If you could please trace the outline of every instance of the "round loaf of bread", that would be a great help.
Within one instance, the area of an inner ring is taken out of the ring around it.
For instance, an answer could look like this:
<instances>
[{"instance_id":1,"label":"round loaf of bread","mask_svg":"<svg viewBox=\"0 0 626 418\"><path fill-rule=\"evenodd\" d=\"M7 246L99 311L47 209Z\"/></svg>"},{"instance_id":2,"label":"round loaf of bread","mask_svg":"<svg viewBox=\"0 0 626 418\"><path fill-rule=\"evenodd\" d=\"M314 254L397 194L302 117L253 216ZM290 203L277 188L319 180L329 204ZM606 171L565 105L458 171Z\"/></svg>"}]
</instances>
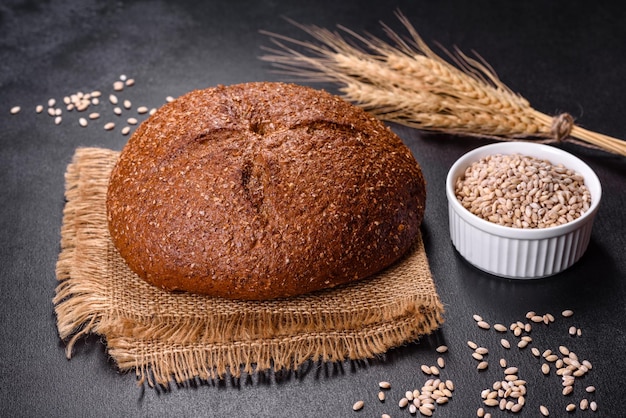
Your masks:
<instances>
[{"instance_id":1,"label":"round loaf of bread","mask_svg":"<svg viewBox=\"0 0 626 418\"><path fill-rule=\"evenodd\" d=\"M403 142L384 124L356 106L326 92L292 84L261 82L217 87L191 92L164 106L138 127L124 148L111 175L106 202L109 230L113 243L130 268L147 282L167 290L179 290L235 299L261 300L293 296L365 278L398 260L414 243L423 217L425 201L425 184L419 165Z\"/></svg>"}]
</instances>

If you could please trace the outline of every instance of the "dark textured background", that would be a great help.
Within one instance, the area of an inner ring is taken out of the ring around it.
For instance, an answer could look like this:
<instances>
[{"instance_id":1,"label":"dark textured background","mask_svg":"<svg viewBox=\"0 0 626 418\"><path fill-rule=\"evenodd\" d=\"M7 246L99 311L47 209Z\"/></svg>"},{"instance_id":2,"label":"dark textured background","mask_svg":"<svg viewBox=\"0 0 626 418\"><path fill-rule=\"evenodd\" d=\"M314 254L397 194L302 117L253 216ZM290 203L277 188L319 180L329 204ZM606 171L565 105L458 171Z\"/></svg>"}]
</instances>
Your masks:
<instances>
[{"instance_id":1,"label":"dark textured background","mask_svg":"<svg viewBox=\"0 0 626 418\"><path fill-rule=\"evenodd\" d=\"M105 342L93 337L79 341L69 362L56 330L52 301L63 207L64 170L77 146L97 146L121 149L128 138L102 129L105 118L80 129L76 113L65 113L63 123L56 127L49 116L35 114L33 107L78 91L109 90L121 73L136 79L136 85L122 93L136 105L160 106L167 95L177 96L195 88L257 80L282 80L259 58L269 41L258 31L262 29L300 38L306 37L281 17L329 28L342 24L360 33L367 32L382 36L379 20L401 31L393 12L399 7L410 19L427 42L477 52L492 65L503 81L545 113L569 112L585 127L625 139L626 11L619 2L549 1L479 1L433 2L420 0L368 1L363 0L295 2L284 0L216 2L178 1L2 1L0 9L0 416L379 416L385 412L395 416L409 416L396 405L405 390L421 387L425 379L418 366L437 360L433 347L445 341L451 348L443 374L458 386L449 404L437 408L434 417L475 417L480 391L500 376L497 360L504 355L528 382L527 404L519 416L538 416L539 404L546 404L555 416L565 416L564 405L581 400L584 386L595 384L599 411L593 416L623 416L626 277L624 222L626 165L624 158L569 145L562 146L585 160L599 174L604 193L588 252L573 268L552 278L527 282L499 279L477 271L460 258L449 241L444 181L447 170L462 153L490 141L428 134L397 126L392 126L412 149L428 180L428 204L423 233L434 279L446 309L446 323L435 335L394 350L377 360L327 365L314 363L299 372L248 376L239 381L207 382L168 391L137 388L133 373L120 374L106 355ZM530 310L554 313L558 320L548 327L536 326L532 334L535 347L556 349L561 343L592 362L595 368L578 383L571 398L562 397L559 378L542 376L528 348L504 353L494 332L478 331L470 315L478 312L491 322L512 323ZM478 373L466 342L469 338L492 349L489 371ZM393 386L385 403L377 402L377 381L390 380ZM582 328L581 339L567 336L570 324ZM351 412L351 405L360 398L367 402L360 413ZM558 315L566 307L575 310L575 316L567 321ZM11 117L9 108L21 104L22 113ZM104 102L98 110L111 116L111 106ZM574 416L587 416L591 411L578 411Z\"/></svg>"}]
</instances>

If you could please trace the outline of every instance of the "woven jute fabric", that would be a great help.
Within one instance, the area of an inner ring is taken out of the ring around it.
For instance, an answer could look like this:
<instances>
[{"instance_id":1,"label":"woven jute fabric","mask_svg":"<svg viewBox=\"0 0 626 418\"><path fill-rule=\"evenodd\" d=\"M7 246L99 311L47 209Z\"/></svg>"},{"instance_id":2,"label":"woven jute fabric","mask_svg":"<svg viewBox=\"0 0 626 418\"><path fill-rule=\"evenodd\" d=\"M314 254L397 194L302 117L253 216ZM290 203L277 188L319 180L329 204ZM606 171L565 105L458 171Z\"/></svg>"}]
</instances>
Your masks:
<instances>
[{"instance_id":1,"label":"woven jute fabric","mask_svg":"<svg viewBox=\"0 0 626 418\"><path fill-rule=\"evenodd\" d=\"M61 248L56 271L58 283L54 300L59 335L66 342L68 359L76 340L89 334L104 336L108 352L121 371L135 370L139 379L153 385L167 385L172 381L182 383L196 379L213 379L269 370L295 369L308 361L330 362L371 358L430 333L443 323L443 309L431 275L421 236L407 256L376 276L351 284L294 298L265 301L237 301L185 293L170 293L149 285L131 271L117 252L108 233L105 202L109 175L120 153L102 148L78 148L66 172L66 197L61 234Z\"/></svg>"}]
</instances>

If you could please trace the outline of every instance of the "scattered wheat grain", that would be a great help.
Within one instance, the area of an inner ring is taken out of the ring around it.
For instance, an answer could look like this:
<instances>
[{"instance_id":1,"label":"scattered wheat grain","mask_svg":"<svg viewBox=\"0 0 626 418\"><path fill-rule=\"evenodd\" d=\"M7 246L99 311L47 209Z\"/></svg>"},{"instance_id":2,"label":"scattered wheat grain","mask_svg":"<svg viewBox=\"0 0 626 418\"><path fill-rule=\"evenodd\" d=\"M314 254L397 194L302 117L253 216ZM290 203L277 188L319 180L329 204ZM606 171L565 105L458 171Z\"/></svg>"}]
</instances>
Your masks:
<instances>
[{"instance_id":1,"label":"scattered wheat grain","mask_svg":"<svg viewBox=\"0 0 626 418\"><path fill-rule=\"evenodd\" d=\"M507 331L507 327L502 324L497 323L493 326L496 331L501 332L505 332Z\"/></svg>"},{"instance_id":2,"label":"scattered wheat grain","mask_svg":"<svg viewBox=\"0 0 626 418\"><path fill-rule=\"evenodd\" d=\"M485 321L478 321L477 324L479 328L483 329L488 330L490 329L490 325Z\"/></svg>"},{"instance_id":3,"label":"scattered wheat grain","mask_svg":"<svg viewBox=\"0 0 626 418\"><path fill-rule=\"evenodd\" d=\"M355 411L361 410L364 406L364 402L363 400L359 400L353 404L352 409Z\"/></svg>"},{"instance_id":4,"label":"scattered wheat grain","mask_svg":"<svg viewBox=\"0 0 626 418\"><path fill-rule=\"evenodd\" d=\"M496 399L490 398L486 399L482 402L487 406L498 406L500 402Z\"/></svg>"},{"instance_id":5,"label":"scattered wheat grain","mask_svg":"<svg viewBox=\"0 0 626 418\"><path fill-rule=\"evenodd\" d=\"M518 372L518 368L516 367L509 367L504 370L505 375L510 375L517 374Z\"/></svg>"},{"instance_id":6,"label":"scattered wheat grain","mask_svg":"<svg viewBox=\"0 0 626 418\"><path fill-rule=\"evenodd\" d=\"M585 398L582 398L579 405L579 409L583 410L587 410L589 407L589 400Z\"/></svg>"},{"instance_id":7,"label":"scattered wheat grain","mask_svg":"<svg viewBox=\"0 0 626 418\"><path fill-rule=\"evenodd\" d=\"M429 408L424 405L418 409L420 413L421 414L427 417L431 417L433 413L433 411Z\"/></svg>"}]
</instances>

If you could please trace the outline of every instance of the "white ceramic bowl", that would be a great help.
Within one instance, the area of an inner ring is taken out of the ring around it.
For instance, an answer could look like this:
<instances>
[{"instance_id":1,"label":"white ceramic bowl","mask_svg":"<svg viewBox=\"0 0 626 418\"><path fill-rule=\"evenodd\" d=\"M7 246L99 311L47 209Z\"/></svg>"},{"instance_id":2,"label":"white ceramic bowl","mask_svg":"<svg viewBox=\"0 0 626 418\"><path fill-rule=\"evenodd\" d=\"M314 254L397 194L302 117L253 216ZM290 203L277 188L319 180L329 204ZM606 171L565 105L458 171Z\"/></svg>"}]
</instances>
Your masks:
<instances>
[{"instance_id":1,"label":"white ceramic bowl","mask_svg":"<svg viewBox=\"0 0 626 418\"><path fill-rule=\"evenodd\" d=\"M498 276L519 279L532 279L554 275L573 265L586 251L590 238L593 221L601 199L601 185L597 176L590 167L578 158L562 150L551 146L526 142L503 142L480 147L464 155L453 164L447 176L446 182L451 240L459 253L469 262L481 270ZM454 184L457 178L462 175L468 166L486 156L497 154L516 154L514 153L545 159L554 164L562 163L566 167L582 175L591 195L591 205L588 211L573 221L558 226L541 229L522 229L503 226L481 219L462 206L455 195Z\"/></svg>"}]
</instances>

